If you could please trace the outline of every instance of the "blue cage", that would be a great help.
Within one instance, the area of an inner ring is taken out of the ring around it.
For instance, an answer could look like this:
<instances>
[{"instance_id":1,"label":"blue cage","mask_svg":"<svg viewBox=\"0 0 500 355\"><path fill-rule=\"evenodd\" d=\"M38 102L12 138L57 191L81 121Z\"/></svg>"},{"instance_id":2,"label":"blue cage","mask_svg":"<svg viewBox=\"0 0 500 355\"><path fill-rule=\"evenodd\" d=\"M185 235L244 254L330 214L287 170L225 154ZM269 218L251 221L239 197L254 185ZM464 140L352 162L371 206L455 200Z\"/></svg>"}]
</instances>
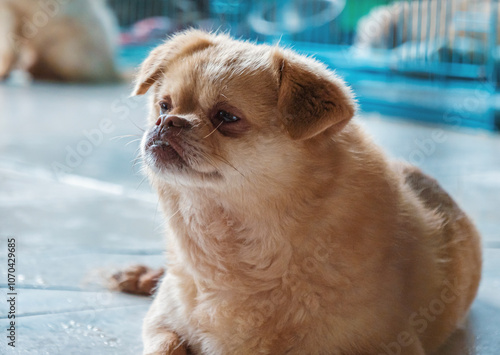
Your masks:
<instances>
[{"instance_id":1,"label":"blue cage","mask_svg":"<svg viewBox=\"0 0 500 355\"><path fill-rule=\"evenodd\" d=\"M357 92L363 111L371 110L412 119L497 130L500 126L499 107L496 103L500 64L499 53L499 0L309 0L261 0L255 1L233 0L109 0L110 6L114 9L122 29L122 49L120 59L123 66L135 66L145 57L148 51L168 34L187 27L199 27L211 30L229 31L235 36L264 42L279 43L316 57L325 62L347 79Z\"/></svg>"}]
</instances>

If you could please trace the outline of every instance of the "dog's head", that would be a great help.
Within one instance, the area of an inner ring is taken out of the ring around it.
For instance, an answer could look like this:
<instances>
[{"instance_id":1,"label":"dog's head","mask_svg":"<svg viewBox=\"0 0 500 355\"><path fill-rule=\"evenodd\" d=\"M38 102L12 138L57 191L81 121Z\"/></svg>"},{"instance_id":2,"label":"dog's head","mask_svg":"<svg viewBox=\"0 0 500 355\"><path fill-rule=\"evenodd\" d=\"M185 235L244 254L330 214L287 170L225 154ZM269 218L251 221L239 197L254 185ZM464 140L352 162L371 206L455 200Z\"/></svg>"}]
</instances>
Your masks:
<instances>
[{"instance_id":1,"label":"dog's head","mask_svg":"<svg viewBox=\"0 0 500 355\"><path fill-rule=\"evenodd\" d=\"M134 94L141 95L152 90L152 107L147 130L142 143L143 157L152 179L170 184L222 187L239 186L250 181L287 179L307 156L307 148L340 132L354 115L356 105L350 91L343 82L323 65L312 59L281 48L233 40L222 34L216 35L194 30L176 35L152 51L139 71Z\"/></svg>"}]
</instances>

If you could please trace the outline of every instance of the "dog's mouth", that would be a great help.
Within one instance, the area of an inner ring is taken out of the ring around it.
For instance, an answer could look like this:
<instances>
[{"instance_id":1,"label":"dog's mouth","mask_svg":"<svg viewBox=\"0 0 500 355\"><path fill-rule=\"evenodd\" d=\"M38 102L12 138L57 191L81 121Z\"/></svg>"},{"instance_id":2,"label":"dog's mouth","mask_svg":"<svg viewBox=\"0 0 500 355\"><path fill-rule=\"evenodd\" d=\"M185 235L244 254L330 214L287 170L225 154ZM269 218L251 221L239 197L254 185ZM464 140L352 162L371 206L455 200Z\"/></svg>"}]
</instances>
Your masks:
<instances>
[{"instance_id":1,"label":"dog's mouth","mask_svg":"<svg viewBox=\"0 0 500 355\"><path fill-rule=\"evenodd\" d=\"M171 166L184 167L188 165L183 157L184 151L181 145L177 143L172 140L168 140L158 138L156 132L151 132L148 136L145 145L145 151L151 155L154 159L155 165L161 165L157 167L167 167Z\"/></svg>"},{"instance_id":2,"label":"dog's mouth","mask_svg":"<svg viewBox=\"0 0 500 355\"><path fill-rule=\"evenodd\" d=\"M181 136L173 135L169 137L159 137L155 129L147 133L144 143L144 159L147 165L151 167L155 172L162 174L168 172L177 174L181 173L185 173L192 177L198 176L204 179L220 179L222 176L218 171L206 172L201 171L192 166L193 161L196 161L196 150L191 145L184 141Z\"/></svg>"}]
</instances>

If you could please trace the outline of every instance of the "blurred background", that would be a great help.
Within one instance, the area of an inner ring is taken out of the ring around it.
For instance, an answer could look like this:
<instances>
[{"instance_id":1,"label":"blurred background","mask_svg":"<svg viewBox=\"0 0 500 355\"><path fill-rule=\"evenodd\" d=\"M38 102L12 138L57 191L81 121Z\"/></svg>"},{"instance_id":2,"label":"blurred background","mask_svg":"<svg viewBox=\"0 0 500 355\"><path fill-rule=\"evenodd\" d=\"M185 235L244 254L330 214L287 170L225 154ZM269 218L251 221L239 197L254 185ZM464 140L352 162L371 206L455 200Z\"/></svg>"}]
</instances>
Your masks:
<instances>
[{"instance_id":1,"label":"blurred background","mask_svg":"<svg viewBox=\"0 0 500 355\"><path fill-rule=\"evenodd\" d=\"M391 115L403 115L407 118L491 129L499 129L500 121L494 93L498 85L500 32L498 0L421 0L396 2L389 0L331 0L187 1L165 1L113 0L110 4L117 16L121 29L120 65L126 68L139 62L147 51L168 33L190 26L214 30L228 31L235 36L265 42L280 43L301 52L313 55L337 70L355 89L358 94L363 110L380 112ZM447 117L446 113L460 105L470 94L478 91L490 98L471 108L460 119Z\"/></svg>"},{"instance_id":2,"label":"blurred background","mask_svg":"<svg viewBox=\"0 0 500 355\"><path fill-rule=\"evenodd\" d=\"M138 150L147 112L147 97L130 97L134 72L150 51L172 33L189 27L228 32L238 38L283 45L327 63L353 87L361 106L357 119L391 157L408 161L436 178L473 218L484 239L484 277L469 319L437 355L496 355L500 353L500 147L500 102L499 98L500 62L500 9L498 0L250 0L0 0L0 265L0 291L8 293L7 238L16 239L17 343L15 349L0 341L0 354L136 354L141 352L140 327L151 299L109 291L107 279L114 271L139 262L154 267L163 265L162 215L155 196L141 172ZM0 330L9 327L8 304L0 301Z\"/></svg>"}]
</instances>

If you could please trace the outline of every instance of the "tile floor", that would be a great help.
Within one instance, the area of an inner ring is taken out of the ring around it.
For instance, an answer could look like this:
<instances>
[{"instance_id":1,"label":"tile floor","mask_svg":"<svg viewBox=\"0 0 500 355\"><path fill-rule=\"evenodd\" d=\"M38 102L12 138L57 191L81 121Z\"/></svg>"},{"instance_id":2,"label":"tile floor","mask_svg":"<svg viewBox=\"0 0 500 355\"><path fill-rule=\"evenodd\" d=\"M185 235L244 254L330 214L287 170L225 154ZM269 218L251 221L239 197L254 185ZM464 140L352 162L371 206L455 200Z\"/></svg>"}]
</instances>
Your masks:
<instances>
[{"instance_id":1,"label":"tile floor","mask_svg":"<svg viewBox=\"0 0 500 355\"><path fill-rule=\"evenodd\" d=\"M150 298L108 292L103 281L110 272L135 262L155 266L162 264L161 216L157 209L157 200L133 165L144 115L146 99L127 98L130 88L125 85L93 87L36 83L27 87L0 85L0 291L0 354L139 354L141 347L140 332L141 320L150 303ZM391 119L374 114L364 114L359 118L373 136L392 156L414 162L436 177L474 219L483 235L484 253L484 275L481 287L465 329L457 332L439 355L500 355L500 136L488 132L466 131L453 127L434 127ZM7 238L16 238L17 337L15 349L6 346L7 324Z\"/></svg>"}]
</instances>

